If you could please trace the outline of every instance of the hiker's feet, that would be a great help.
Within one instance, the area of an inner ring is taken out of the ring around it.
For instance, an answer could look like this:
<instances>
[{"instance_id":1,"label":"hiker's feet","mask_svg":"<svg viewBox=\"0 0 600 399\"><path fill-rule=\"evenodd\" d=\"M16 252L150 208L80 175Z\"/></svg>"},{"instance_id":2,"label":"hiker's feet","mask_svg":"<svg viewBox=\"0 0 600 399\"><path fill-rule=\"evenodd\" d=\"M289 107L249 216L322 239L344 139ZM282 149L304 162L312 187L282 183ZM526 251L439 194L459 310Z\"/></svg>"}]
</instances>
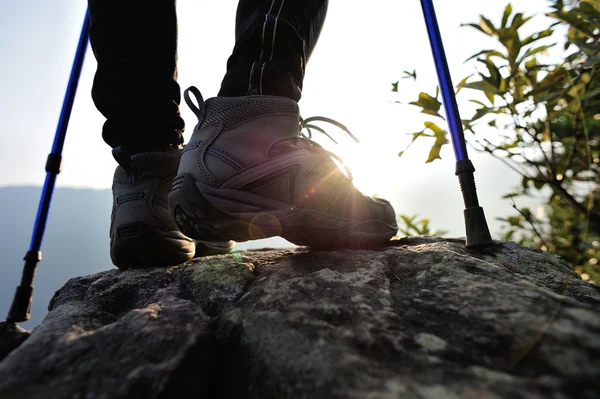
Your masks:
<instances>
[{"instance_id":1,"label":"hiker's feet","mask_svg":"<svg viewBox=\"0 0 600 399\"><path fill-rule=\"evenodd\" d=\"M110 231L110 253L113 263L122 270L135 267L147 267L179 264L194 257L196 253L196 241L182 234L174 223L168 209L167 196L177 171L181 155L181 149L172 149L156 152L144 152L129 156L121 147L112 151L119 164L115 172L113 183L113 210ZM228 253L233 245L227 241L227 249L224 243L217 253ZM203 246L199 245L198 249L203 250Z\"/></svg>"},{"instance_id":2,"label":"hiker's feet","mask_svg":"<svg viewBox=\"0 0 600 399\"><path fill-rule=\"evenodd\" d=\"M322 248L371 248L385 245L397 232L395 212L389 202L364 196L351 183L321 146L300 136L300 120L297 102L286 98L271 96L223 97L213 98L204 103L197 89L190 88L199 100L199 108L190 103L188 90L185 94L186 100L194 110L200 121L184 150L179 170L169 197L170 209L178 226L186 235L199 239L219 237L239 241L276 236L280 236L296 244Z\"/></svg>"}]
</instances>

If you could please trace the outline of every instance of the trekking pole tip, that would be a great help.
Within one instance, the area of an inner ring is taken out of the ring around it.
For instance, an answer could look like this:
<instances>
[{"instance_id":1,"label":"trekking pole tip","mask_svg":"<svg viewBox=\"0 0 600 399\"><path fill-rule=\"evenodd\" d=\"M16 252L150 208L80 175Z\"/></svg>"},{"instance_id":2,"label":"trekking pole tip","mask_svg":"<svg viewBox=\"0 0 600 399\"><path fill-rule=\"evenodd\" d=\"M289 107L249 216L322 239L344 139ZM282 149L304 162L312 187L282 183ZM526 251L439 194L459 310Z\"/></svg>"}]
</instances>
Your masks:
<instances>
[{"instance_id":1,"label":"trekking pole tip","mask_svg":"<svg viewBox=\"0 0 600 399\"><path fill-rule=\"evenodd\" d=\"M458 176L465 205L464 215L466 230L466 246L470 248L472 247L481 246L493 243L486 220L483 208L479 204L474 177L475 168L469 159L463 159L456 162L456 175Z\"/></svg>"},{"instance_id":2,"label":"trekking pole tip","mask_svg":"<svg viewBox=\"0 0 600 399\"><path fill-rule=\"evenodd\" d=\"M493 241L487 224L483 208L479 206L477 207L469 207L464 210L464 214L466 230L466 246L470 248L492 244Z\"/></svg>"}]
</instances>

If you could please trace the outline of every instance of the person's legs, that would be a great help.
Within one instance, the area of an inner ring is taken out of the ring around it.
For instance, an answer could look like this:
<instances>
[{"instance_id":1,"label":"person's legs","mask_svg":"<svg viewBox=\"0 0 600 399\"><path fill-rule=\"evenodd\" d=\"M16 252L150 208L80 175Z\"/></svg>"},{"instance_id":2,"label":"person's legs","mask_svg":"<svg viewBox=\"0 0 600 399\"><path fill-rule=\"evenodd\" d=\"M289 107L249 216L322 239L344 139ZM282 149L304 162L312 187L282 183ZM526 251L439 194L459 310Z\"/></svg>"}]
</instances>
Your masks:
<instances>
[{"instance_id":1,"label":"person's legs","mask_svg":"<svg viewBox=\"0 0 600 399\"><path fill-rule=\"evenodd\" d=\"M320 33L327 7L326 0L277 0L259 1L243 0L239 3L235 45L219 95L205 102L199 97L200 108L190 105L200 120L184 150L178 174L169 197L169 205L175 221L186 235L199 239L214 237L242 241L279 235L296 244L330 248L339 247L366 248L384 245L397 231L395 212L387 201L370 198L362 195L339 169L322 147L300 135L301 120L298 107L306 64Z\"/></svg>"},{"instance_id":2,"label":"person's legs","mask_svg":"<svg viewBox=\"0 0 600 399\"><path fill-rule=\"evenodd\" d=\"M238 7L236 21L236 43L232 54L227 63L227 71L218 96L271 95L287 97L296 101L300 99L306 64L316 44L324 23L328 5L328 0L240 0Z\"/></svg>"}]
</instances>

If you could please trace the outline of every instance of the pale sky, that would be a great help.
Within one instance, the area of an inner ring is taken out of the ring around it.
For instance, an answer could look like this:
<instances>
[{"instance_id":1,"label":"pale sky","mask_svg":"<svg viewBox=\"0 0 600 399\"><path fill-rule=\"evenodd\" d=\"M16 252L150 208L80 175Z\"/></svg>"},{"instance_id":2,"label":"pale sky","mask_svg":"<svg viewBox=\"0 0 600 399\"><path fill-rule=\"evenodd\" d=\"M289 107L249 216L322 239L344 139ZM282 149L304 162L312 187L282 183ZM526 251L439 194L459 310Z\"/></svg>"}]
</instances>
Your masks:
<instances>
[{"instance_id":1,"label":"pale sky","mask_svg":"<svg viewBox=\"0 0 600 399\"><path fill-rule=\"evenodd\" d=\"M329 149L346 159L354 174L357 186L369 194L376 194L391 200L398 213L423 215L432 218L433 227L450 230L450 235L464 236L462 199L454 170L453 152L449 144L441 152L443 160L424 165L430 142L414 147L400 159L397 154L411 139L405 133L421 130L425 120L416 107L394 104L394 100L411 101L421 91L434 92L437 81L419 0L331 0L328 16L319 43L308 65L301 108L303 117L321 115L335 119L346 125L363 142L359 146L332 129L342 145L332 146L321 140ZM51 146L86 6L84 0L30 0L10 1L0 1L0 108L0 185L41 185L45 176L44 165ZM179 81L183 89L191 85L198 86L206 99L217 94L233 44L236 0L179 0ZM90 94L95 65L92 53L88 51L65 146L63 171L58 179L59 186L109 188L116 164L101 137L103 118L95 109ZM460 28L461 23L477 21L480 13L498 22L507 3L501 1L461 0L437 0L435 4L454 82L473 72L474 65L462 62L474 53L490 46L494 43L472 28ZM513 212L509 203L499 198L520 180L499 162L471 151L469 155L474 162L480 199L494 234L500 225L493 219ZM519 0L512 2L514 9L528 15L547 12L547 0ZM415 84L405 80L400 87L402 94L397 98L390 93L391 83L397 81L403 70L417 70L419 80ZM184 104L181 111L187 124L186 141L197 120ZM473 109L469 103L459 102L463 117L471 116ZM529 23L530 30L545 24L542 16Z\"/></svg>"}]
</instances>

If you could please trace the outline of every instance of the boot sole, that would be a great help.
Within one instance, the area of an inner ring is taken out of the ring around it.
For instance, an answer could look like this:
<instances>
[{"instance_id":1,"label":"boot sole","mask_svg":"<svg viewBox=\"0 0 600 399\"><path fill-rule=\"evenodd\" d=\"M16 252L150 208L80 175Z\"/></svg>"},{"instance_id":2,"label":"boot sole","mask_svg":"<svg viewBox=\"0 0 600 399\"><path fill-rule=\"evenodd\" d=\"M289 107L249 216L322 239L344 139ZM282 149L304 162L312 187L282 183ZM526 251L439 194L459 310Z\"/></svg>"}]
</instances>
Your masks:
<instances>
[{"instance_id":1,"label":"boot sole","mask_svg":"<svg viewBox=\"0 0 600 399\"><path fill-rule=\"evenodd\" d=\"M235 241L196 241L196 248L195 257L202 257L207 256L224 254L228 254L232 252L235 246Z\"/></svg>"},{"instance_id":2,"label":"boot sole","mask_svg":"<svg viewBox=\"0 0 600 399\"><path fill-rule=\"evenodd\" d=\"M168 199L170 209L176 224L185 235L200 240L234 240L239 242L276 236L280 236L297 245L308 246L321 249L351 248L356 249L371 249L383 247L397 233L397 228L379 220L358 221L336 217L320 211L304 208L298 208L261 196L237 190L213 188L195 180L191 174L182 174L175 179Z\"/></svg>"},{"instance_id":3,"label":"boot sole","mask_svg":"<svg viewBox=\"0 0 600 399\"><path fill-rule=\"evenodd\" d=\"M132 268L145 268L159 266L169 266L179 264L193 258L195 254L195 242L178 231L163 231L153 228L142 222L119 226L111 239L111 249L110 253L113 264L123 271Z\"/></svg>"}]
</instances>

